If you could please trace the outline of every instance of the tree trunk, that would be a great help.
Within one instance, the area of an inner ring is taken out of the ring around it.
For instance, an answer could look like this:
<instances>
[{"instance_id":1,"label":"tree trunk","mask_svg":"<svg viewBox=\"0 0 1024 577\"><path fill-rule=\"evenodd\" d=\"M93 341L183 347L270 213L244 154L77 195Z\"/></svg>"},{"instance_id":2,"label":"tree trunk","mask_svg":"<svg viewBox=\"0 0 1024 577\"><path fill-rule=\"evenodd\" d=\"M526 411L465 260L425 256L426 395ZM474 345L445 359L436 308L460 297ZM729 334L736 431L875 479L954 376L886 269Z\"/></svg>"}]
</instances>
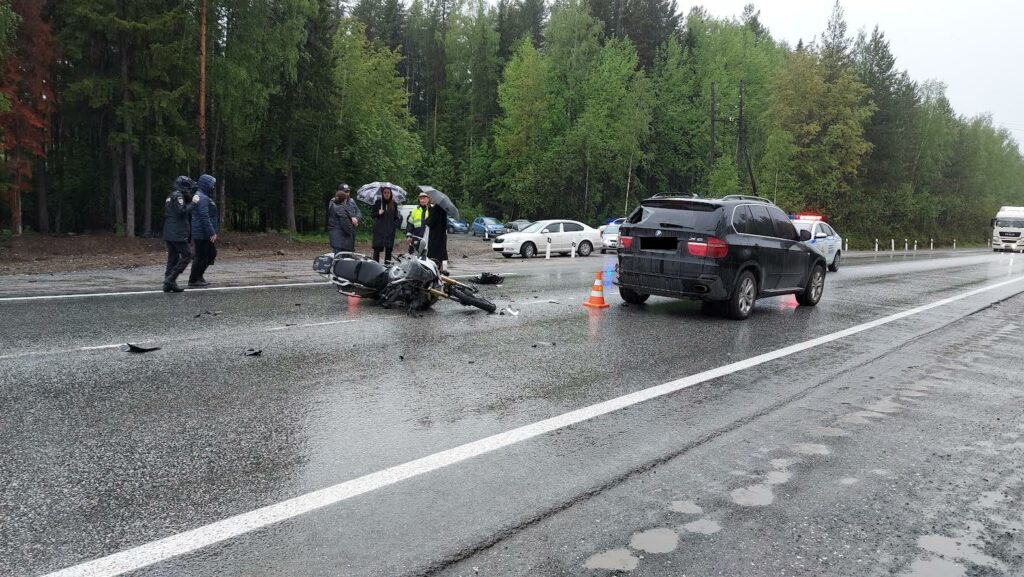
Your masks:
<instances>
[{"instance_id":1,"label":"tree trunk","mask_svg":"<svg viewBox=\"0 0 1024 577\"><path fill-rule=\"evenodd\" d=\"M111 203L114 214L115 233L119 235L124 233L125 228L124 209L121 184L122 168L122 157L115 149L112 150L111 193Z\"/></svg>"},{"instance_id":2,"label":"tree trunk","mask_svg":"<svg viewBox=\"0 0 1024 577\"><path fill-rule=\"evenodd\" d=\"M295 209L294 184L292 164L293 146L292 136L289 134L287 138L286 151L285 197L285 210L288 230L293 233L297 232Z\"/></svg>"},{"instance_id":3,"label":"tree trunk","mask_svg":"<svg viewBox=\"0 0 1024 577\"><path fill-rule=\"evenodd\" d=\"M223 177L218 179L219 194L218 198L219 209L218 214L219 218L220 230L224 230L225 226L227 209L226 201L225 180Z\"/></svg>"},{"instance_id":4,"label":"tree trunk","mask_svg":"<svg viewBox=\"0 0 1024 577\"><path fill-rule=\"evenodd\" d=\"M126 207L125 228L125 237L135 237L135 201L134 164L131 140L132 136L132 123L130 114L126 111L124 123L125 127L126 139L123 145L125 176ZM121 73L124 92L124 102L128 103L128 61L129 53L126 44L122 51Z\"/></svg>"},{"instance_id":5,"label":"tree trunk","mask_svg":"<svg viewBox=\"0 0 1024 577\"><path fill-rule=\"evenodd\" d=\"M44 159L40 159L34 172L36 184L37 206L37 229L40 234L49 234L50 230L49 225L48 202L48 193L46 169L46 163Z\"/></svg>"},{"instance_id":6,"label":"tree trunk","mask_svg":"<svg viewBox=\"0 0 1024 577\"><path fill-rule=\"evenodd\" d=\"M17 169L14 186L9 191L11 218L12 233L15 235L21 235L23 231L21 200L21 188L22 182L21 171Z\"/></svg>"},{"instance_id":7,"label":"tree trunk","mask_svg":"<svg viewBox=\"0 0 1024 577\"><path fill-rule=\"evenodd\" d=\"M151 158L148 152L145 167L144 194L144 219L143 228L144 234L147 238L152 235L152 173Z\"/></svg>"}]
</instances>

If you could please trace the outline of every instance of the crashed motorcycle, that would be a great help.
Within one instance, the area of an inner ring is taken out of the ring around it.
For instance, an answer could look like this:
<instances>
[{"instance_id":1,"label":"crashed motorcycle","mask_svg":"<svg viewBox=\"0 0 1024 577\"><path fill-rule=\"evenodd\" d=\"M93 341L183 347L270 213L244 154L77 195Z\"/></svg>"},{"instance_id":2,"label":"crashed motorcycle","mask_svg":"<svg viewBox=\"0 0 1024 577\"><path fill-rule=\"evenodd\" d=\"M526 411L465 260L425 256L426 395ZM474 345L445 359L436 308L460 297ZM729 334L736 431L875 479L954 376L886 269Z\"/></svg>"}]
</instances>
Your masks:
<instances>
[{"instance_id":1,"label":"crashed motorcycle","mask_svg":"<svg viewBox=\"0 0 1024 577\"><path fill-rule=\"evenodd\" d=\"M342 294L362 298L375 299L386 308L405 305L409 310L425 310L441 299L451 300L466 306L473 306L489 313L495 312L497 305L478 295L477 288L459 282L452 278L441 274L435 262L422 255L399 255L391 265L383 265L364 255L351 252L340 252L321 255L314 260L313 269L334 284Z\"/></svg>"}]
</instances>

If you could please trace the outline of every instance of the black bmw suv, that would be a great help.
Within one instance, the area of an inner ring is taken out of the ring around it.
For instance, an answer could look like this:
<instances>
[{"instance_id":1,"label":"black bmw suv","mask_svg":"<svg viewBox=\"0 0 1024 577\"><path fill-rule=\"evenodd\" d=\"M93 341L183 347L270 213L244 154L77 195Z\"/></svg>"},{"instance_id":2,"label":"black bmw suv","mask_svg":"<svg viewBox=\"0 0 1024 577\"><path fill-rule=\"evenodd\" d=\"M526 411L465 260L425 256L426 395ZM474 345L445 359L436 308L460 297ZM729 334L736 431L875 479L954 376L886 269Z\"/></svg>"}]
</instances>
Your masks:
<instances>
[{"instance_id":1,"label":"black bmw suv","mask_svg":"<svg viewBox=\"0 0 1024 577\"><path fill-rule=\"evenodd\" d=\"M617 283L622 299L631 304L642 304L652 295L697 299L721 308L731 319L749 318L757 298L793 294L801 305L814 306L820 301L824 288L826 265L823 257L801 242L809 239L809 231L797 231L785 213L770 201L756 197L735 195L714 199L658 195L642 202L620 227Z\"/></svg>"}]
</instances>

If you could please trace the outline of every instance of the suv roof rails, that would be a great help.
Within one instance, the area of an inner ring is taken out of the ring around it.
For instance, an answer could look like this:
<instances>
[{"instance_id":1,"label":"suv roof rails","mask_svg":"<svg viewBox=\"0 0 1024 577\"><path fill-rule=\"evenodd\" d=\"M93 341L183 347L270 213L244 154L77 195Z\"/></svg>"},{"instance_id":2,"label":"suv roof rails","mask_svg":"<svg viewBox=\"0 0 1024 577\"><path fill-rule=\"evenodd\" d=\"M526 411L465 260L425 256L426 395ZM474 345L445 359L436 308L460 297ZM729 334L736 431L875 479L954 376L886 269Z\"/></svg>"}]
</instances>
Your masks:
<instances>
[{"instance_id":1,"label":"suv roof rails","mask_svg":"<svg viewBox=\"0 0 1024 577\"><path fill-rule=\"evenodd\" d=\"M771 204L773 202L770 200L765 198L749 195L728 195L721 198L721 200L732 200L753 201L762 202Z\"/></svg>"},{"instance_id":2,"label":"suv roof rails","mask_svg":"<svg viewBox=\"0 0 1024 577\"><path fill-rule=\"evenodd\" d=\"M657 193L650 198L699 198L698 193L668 192L664 192L662 193Z\"/></svg>"}]
</instances>

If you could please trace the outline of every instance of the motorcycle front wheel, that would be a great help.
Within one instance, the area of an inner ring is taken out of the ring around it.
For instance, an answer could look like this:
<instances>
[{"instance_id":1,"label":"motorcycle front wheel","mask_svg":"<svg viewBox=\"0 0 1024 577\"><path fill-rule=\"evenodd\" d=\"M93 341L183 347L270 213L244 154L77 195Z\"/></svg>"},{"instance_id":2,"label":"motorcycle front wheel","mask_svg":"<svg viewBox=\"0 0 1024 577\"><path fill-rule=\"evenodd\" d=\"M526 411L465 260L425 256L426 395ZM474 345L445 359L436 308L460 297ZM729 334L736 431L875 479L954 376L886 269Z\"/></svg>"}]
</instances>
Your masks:
<instances>
[{"instance_id":1,"label":"motorcycle front wheel","mask_svg":"<svg viewBox=\"0 0 1024 577\"><path fill-rule=\"evenodd\" d=\"M474 294L466 288L456 285L452 285L449 289L450 296L455 300L466 306L472 306L493 314L496 310L496 305L488 300Z\"/></svg>"}]
</instances>

